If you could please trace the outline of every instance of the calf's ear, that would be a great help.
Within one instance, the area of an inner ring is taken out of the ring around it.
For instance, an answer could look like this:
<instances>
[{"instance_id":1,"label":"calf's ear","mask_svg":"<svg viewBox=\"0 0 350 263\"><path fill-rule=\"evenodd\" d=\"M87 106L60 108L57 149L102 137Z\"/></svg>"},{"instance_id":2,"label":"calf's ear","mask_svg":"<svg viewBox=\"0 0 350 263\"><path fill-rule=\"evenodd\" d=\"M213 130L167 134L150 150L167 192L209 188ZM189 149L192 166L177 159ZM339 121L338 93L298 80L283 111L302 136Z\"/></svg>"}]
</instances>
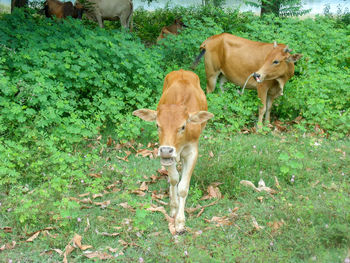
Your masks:
<instances>
[{"instance_id":1,"label":"calf's ear","mask_svg":"<svg viewBox=\"0 0 350 263\"><path fill-rule=\"evenodd\" d=\"M207 111L198 111L200 112L191 113L189 118L188 121L189 122L196 124L201 124L203 122L207 121L213 117L215 116L211 113Z\"/></svg>"},{"instance_id":2,"label":"calf's ear","mask_svg":"<svg viewBox=\"0 0 350 263\"><path fill-rule=\"evenodd\" d=\"M138 117L146 121L150 121L151 122L156 120L157 115L157 111L152 110L148 109L138 109L140 110L135 110L133 113L133 115Z\"/></svg>"},{"instance_id":3,"label":"calf's ear","mask_svg":"<svg viewBox=\"0 0 350 263\"><path fill-rule=\"evenodd\" d=\"M299 60L303 55L301 54L293 54L289 56L287 60L289 62L295 62Z\"/></svg>"}]
</instances>

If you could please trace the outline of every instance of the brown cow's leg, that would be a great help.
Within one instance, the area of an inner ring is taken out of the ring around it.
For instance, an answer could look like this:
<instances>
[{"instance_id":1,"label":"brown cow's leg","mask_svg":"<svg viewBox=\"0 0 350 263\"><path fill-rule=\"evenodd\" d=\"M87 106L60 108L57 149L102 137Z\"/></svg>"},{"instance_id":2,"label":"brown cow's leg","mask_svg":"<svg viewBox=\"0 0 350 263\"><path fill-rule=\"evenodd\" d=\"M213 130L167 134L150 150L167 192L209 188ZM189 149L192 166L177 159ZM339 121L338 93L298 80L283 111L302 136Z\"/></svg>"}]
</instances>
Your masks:
<instances>
[{"instance_id":1,"label":"brown cow's leg","mask_svg":"<svg viewBox=\"0 0 350 263\"><path fill-rule=\"evenodd\" d=\"M207 76L207 87L206 89L207 93L210 93L214 91L216 84L218 75L220 74L220 71L216 72L214 72L209 75L208 73Z\"/></svg>"},{"instance_id":2,"label":"brown cow's leg","mask_svg":"<svg viewBox=\"0 0 350 263\"><path fill-rule=\"evenodd\" d=\"M178 187L177 185L179 181L179 174L176 168L176 163L175 163L172 165L167 167L170 185L169 191L170 201L170 215L171 217L175 217L177 212L179 202L178 199Z\"/></svg>"},{"instance_id":3,"label":"brown cow's leg","mask_svg":"<svg viewBox=\"0 0 350 263\"><path fill-rule=\"evenodd\" d=\"M266 101L267 97L268 87L263 84L259 84L257 88L258 93L258 97L260 98L262 104L263 104L259 109L258 126L258 128L261 128L262 123L264 114L265 114L266 110Z\"/></svg>"},{"instance_id":4,"label":"brown cow's leg","mask_svg":"<svg viewBox=\"0 0 350 263\"><path fill-rule=\"evenodd\" d=\"M191 176L195 166L197 160L198 152L198 147L197 143L189 146L185 148L181 155L183 159L183 163L182 176L181 180L178 186L179 204L178 211L175 220L175 228L178 233L181 233L185 231L185 216L184 212L186 199L188 195L189 188Z\"/></svg>"}]
</instances>

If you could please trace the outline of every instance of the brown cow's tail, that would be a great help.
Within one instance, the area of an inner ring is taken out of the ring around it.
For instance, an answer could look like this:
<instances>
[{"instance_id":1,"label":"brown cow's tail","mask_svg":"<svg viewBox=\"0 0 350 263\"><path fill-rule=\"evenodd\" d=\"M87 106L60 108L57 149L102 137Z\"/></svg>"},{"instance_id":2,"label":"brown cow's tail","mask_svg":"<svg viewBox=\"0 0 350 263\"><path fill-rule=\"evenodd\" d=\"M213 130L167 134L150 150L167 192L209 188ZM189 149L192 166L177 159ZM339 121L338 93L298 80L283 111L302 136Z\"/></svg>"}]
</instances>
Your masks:
<instances>
[{"instance_id":1,"label":"brown cow's tail","mask_svg":"<svg viewBox=\"0 0 350 263\"><path fill-rule=\"evenodd\" d=\"M206 51L205 47L200 46L202 47L200 48L201 50L200 54L198 55L192 65L191 64L191 69L194 70L197 66L199 63L202 57L205 53Z\"/></svg>"}]
</instances>

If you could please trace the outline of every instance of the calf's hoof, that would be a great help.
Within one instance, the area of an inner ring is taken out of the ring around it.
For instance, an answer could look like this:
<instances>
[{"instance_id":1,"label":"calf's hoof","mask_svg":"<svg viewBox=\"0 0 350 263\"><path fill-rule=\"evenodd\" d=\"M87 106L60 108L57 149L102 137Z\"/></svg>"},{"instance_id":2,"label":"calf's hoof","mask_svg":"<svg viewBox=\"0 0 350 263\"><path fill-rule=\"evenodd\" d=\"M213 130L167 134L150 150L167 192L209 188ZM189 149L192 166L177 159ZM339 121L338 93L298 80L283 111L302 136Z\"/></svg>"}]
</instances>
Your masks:
<instances>
[{"instance_id":1,"label":"calf's hoof","mask_svg":"<svg viewBox=\"0 0 350 263\"><path fill-rule=\"evenodd\" d=\"M175 220L175 229L177 233L178 234L182 234L186 232L185 226L185 222L184 220L178 221L180 220Z\"/></svg>"}]
</instances>

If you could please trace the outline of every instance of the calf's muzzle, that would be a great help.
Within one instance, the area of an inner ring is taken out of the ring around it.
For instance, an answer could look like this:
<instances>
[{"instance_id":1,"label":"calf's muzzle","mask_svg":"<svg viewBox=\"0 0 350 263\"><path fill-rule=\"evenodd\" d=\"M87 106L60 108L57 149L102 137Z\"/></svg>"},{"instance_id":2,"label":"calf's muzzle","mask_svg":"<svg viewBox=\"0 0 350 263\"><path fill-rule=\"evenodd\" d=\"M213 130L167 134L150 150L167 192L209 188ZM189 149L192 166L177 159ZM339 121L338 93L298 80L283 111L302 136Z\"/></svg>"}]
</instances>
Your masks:
<instances>
[{"instance_id":1,"label":"calf's muzzle","mask_svg":"<svg viewBox=\"0 0 350 263\"><path fill-rule=\"evenodd\" d=\"M176 150L174 147L170 146L160 146L159 151L159 153L158 153L161 159L161 164L165 166L169 166L172 165L175 161L176 154Z\"/></svg>"}]
</instances>

